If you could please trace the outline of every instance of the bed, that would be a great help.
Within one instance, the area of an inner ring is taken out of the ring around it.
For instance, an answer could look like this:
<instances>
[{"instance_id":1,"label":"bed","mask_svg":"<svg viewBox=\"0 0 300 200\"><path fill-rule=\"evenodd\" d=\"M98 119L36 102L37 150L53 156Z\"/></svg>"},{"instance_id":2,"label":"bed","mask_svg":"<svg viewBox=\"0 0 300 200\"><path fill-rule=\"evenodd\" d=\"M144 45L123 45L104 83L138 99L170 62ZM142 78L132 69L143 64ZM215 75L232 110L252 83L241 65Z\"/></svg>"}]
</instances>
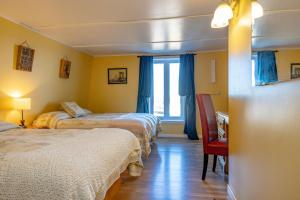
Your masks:
<instances>
[{"instance_id":1,"label":"bed","mask_svg":"<svg viewBox=\"0 0 300 200\"><path fill-rule=\"evenodd\" d=\"M139 140L141 145L142 151L142 155L144 158L148 157L151 152L151 144L155 139L157 135L160 130L160 123L158 117L150 114L134 113L116 113L96 114L89 112L82 116L78 117L73 117L66 112L62 111L57 111L55 112L45 113L39 116L33 123L33 128L42 128L65 129L70 129L74 128L79 129L104 128L120 128L128 130L134 134Z\"/></svg>"},{"instance_id":2,"label":"bed","mask_svg":"<svg viewBox=\"0 0 300 200\"><path fill-rule=\"evenodd\" d=\"M71 129L65 130L43 129L31 129L3 128L0 131L0 199L36 199L61 200L70 199L77 200L81 199L90 200L94 199L103 200L107 191L119 178L121 173L127 169L132 176L140 176L143 168L140 145L136 137L127 130L106 128L86 130L81 130Z\"/></svg>"}]
</instances>

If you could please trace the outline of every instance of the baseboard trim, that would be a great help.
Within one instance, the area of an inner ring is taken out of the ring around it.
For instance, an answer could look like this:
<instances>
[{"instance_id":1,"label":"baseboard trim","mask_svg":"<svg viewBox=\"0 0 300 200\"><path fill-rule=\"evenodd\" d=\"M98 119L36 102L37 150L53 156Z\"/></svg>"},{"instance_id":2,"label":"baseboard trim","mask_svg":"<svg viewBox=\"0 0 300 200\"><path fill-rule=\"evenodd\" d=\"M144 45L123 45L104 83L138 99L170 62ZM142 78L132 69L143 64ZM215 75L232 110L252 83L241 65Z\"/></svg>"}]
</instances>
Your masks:
<instances>
[{"instance_id":1,"label":"baseboard trim","mask_svg":"<svg viewBox=\"0 0 300 200\"><path fill-rule=\"evenodd\" d=\"M158 138L187 138L187 135L183 134L173 134L159 133L158 136Z\"/></svg>"},{"instance_id":2,"label":"baseboard trim","mask_svg":"<svg viewBox=\"0 0 300 200\"><path fill-rule=\"evenodd\" d=\"M229 184L227 184L227 192L229 199L230 200L237 200L237 199L234 193Z\"/></svg>"}]
</instances>

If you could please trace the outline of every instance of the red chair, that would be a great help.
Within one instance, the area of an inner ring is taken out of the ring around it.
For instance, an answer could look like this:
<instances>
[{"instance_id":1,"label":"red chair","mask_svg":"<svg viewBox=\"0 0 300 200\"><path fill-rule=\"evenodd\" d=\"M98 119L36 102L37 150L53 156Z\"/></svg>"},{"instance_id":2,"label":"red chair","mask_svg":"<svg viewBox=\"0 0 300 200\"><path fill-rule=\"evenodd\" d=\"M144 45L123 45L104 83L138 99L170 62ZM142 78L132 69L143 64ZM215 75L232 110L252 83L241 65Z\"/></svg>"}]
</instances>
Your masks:
<instances>
[{"instance_id":1,"label":"red chair","mask_svg":"<svg viewBox=\"0 0 300 200\"><path fill-rule=\"evenodd\" d=\"M227 140L221 139L223 140L218 140L218 131L215 111L213 105L212 100L209 94L197 94L196 97L200 114L200 118L202 129L202 136L204 156L204 160L202 176L202 180L205 180L207 170L208 160L209 154L214 155L213 172L215 172L216 164L218 155L223 156L228 156L228 145Z\"/></svg>"}]
</instances>

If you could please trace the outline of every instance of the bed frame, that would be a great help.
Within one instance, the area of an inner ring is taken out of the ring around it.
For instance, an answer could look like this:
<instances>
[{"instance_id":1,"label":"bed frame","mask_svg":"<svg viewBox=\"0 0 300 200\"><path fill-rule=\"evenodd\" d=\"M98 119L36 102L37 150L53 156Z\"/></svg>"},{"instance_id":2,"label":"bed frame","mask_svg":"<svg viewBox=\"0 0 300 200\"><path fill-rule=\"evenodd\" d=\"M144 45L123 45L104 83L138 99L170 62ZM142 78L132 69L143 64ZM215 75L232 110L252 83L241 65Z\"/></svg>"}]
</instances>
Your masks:
<instances>
[{"instance_id":1,"label":"bed frame","mask_svg":"<svg viewBox=\"0 0 300 200\"><path fill-rule=\"evenodd\" d=\"M113 200L114 196L117 194L120 189L121 185L121 177L126 173L126 169L120 176L120 178L113 183L113 184L106 193L106 195L104 199L105 200ZM96 198L97 200L97 197Z\"/></svg>"},{"instance_id":2,"label":"bed frame","mask_svg":"<svg viewBox=\"0 0 300 200\"><path fill-rule=\"evenodd\" d=\"M121 178L119 178L110 188L107 192L104 200L113 200L113 198L117 193L119 190L121 186Z\"/></svg>"}]
</instances>

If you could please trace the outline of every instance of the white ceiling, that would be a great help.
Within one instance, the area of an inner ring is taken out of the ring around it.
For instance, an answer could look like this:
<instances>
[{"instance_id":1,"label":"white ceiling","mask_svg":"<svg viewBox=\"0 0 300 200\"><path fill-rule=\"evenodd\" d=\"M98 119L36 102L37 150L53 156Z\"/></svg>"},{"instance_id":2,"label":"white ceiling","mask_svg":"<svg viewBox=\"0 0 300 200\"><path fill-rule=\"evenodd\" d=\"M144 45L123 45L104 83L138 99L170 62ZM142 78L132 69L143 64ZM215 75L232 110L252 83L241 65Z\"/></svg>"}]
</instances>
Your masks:
<instances>
[{"instance_id":1,"label":"white ceiling","mask_svg":"<svg viewBox=\"0 0 300 200\"><path fill-rule=\"evenodd\" d=\"M214 10L222 0L0 0L0 15L11 20L31 27L43 34L56 40L92 55L149 54L168 54L192 51L222 50L227 48L227 28L221 29L210 29L210 23ZM300 0L259 0L266 11L266 16L256 21L253 32L255 48L264 48L278 45L293 46L300 44L300 28L296 25L300 18Z\"/></svg>"}]
</instances>

